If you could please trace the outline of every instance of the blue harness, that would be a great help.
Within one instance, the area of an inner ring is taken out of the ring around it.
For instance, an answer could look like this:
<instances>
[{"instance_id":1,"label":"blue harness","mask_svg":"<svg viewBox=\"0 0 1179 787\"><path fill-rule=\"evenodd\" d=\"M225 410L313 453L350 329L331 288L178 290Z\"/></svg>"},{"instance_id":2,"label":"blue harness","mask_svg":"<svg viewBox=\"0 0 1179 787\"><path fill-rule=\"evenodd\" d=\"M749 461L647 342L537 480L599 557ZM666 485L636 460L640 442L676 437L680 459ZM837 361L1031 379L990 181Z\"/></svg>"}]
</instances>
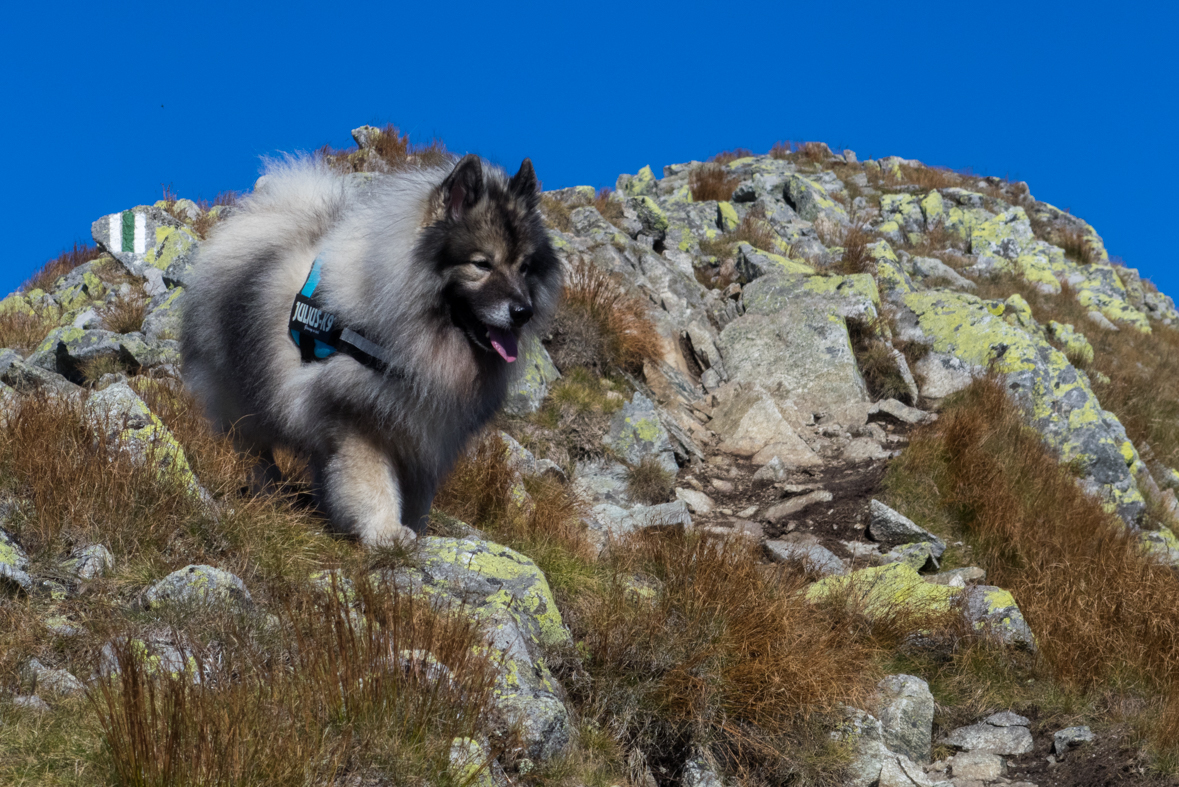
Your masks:
<instances>
[{"instance_id":1,"label":"blue harness","mask_svg":"<svg viewBox=\"0 0 1179 787\"><path fill-rule=\"evenodd\" d=\"M382 347L369 340L361 333L343 326L336 316L323 310L315 294L320 280L322 268L322 257L317 257L302 289L295 297L289 322L290 334L304 362L320 361L328 359L338 352L350 356L362 364L383 374L404 375L392 365L392 354Z\"/></svg>"}]
</instances>

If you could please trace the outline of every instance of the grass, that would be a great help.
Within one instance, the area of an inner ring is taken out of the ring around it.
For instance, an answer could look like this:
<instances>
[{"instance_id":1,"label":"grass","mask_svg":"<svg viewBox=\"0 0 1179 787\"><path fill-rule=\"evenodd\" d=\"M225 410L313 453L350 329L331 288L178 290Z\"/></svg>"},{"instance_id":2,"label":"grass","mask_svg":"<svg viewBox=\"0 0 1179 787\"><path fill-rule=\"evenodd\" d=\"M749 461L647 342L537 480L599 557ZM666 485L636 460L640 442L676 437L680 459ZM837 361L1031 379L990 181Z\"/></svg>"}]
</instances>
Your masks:
<instances>
[{"instance_id":1,"label":"grass","mask_svg":"<svg viewBox=\"0 0 1179 787\"><path fill-rule=\"evenodd\" d=\"M885 482L892 505L931 530L965 534L988 573L988 582L1011 590L1036 636L1044 668L1063 688L1084 691L1108 684L1146 695L1161 694L1166 705L1149 733L1161 747L1179 746L1179 615L1172 602L1179 590L1179 579L1170 568L1145 560L1131 535L1082 490L1037 434L1027 429L998 378L981 378L950 402L934 425L915 432L908 449L890 468Z\"/></svg>"},{"instance_id":2,"label":"grass","mask_svg":"<svg viewBox=\"0 0 1179 787\"><path fill-rule=\"evenodd\" d=\"M732 256L740 243L747 243L756 248L773 253L778 253L782 247L778 237L760 209L755 207L750 209L732 232L722 234L715 238L700 240L699 245L704 254L722 259Z\"/></svg>"},{"instance_id":3,"label":"grass","mask_svg":"<svg viewBox=\"0 0 1179 787\"><path fill-rule=\"evenodd\" d=\"M633 501L648 504L666 503L673 498L674 476L660 465L658 461L651 457L645 457L640 464L628 469L627 480L627 491Z\"/></svg>"},{"instance_id":4,"label":"grass","mask_svg":"<svg viewBox=\"0 0 1179 787\"><path fill-rule=\"evenodd\" d=\"M26 354L37 347L51 330L56 327L57 321L52 315L46 312L41 314L21 311L15 308L0 312L0 347L15 349Z\"/></svg>"},{"instance_id":5,"label":"grass","mask_svg":"<svg viewBox=\"0 0 1179 787\"><path fill-rule=\"evenodd\" d=\"M624 222L625 218L622 200L617 197L613 189L607 187L598 190L593 200L585 199L578 197L571 200L561 200L549 194L541 194L541 212L548 224L553 228L566 233L573 233L573 228L571 218L572 210L581 207L593 206L604 219L620 229L625 230Z\"/></svg>"},{"instance_id":6,"label":"grass","mask_svg":"<svg viewBox=\"0 0 1179 787\"><path fill-rule=\"evenodd\" d=\"M107 330L122 334L140 331L148 312L148 302L146 298L133 292L127 295L120 295L108 302L102 313L102 327Z\"/></svg>"},{"instance_id":7,"label":"grass","mask_svg":"<svg viewBox=\"0 0 1179 787\"><path fill-rule=\"evenodd\" d=\"M635 536L625 549L615 549L599 588L570 600L566 618L577 641L579 658L562 663L565 683L584 717L624 742L634 759L661 773L663 779L675 778L691 746L707 746L727 772L754 783L832 775L843 765L846 754L835 749L818 724L841 705L864 701L875 679L874 644L832 621L831 612L808 604L799 595L806 580L782 569L770 575L762 571L752 551L738 544L707 541L691 534Z\"/></svg>"},{"instance_id":8,"label":"grass","mask_svg":"<svg viewBox=\"0 0 1179 787\"><path fill-rule=\"evenodd\" d=\"M452 739L482 737L492 707L493 666L478 654L481 637L473 621L437 613L386 586L371 584L361 576L353 577L359 602L354 608L332 591L287 607L273 626L285 635L276 646L240 627L223 646L217 668L207 671L197 667L174 674L151 673L126 639L115 640L119 672L102 677L92 697L103 732L110 771L118 785L229 784L256 783L297 785L334 782L346 772L375 767L395 774L403 784L458 784L448 765Z\"/></svg>"},{"instance_id":9,"label":"grass","mask_svg":"<svg viewBox=\"0 0 1179 787\"><path fill-rule=\"evenodd\" d=\"M734 190L740 182L738 178L727 173L722 164L706 163L692 170L689 176L689 187L694 201L726 201L731 199Z\"/></svg>"},{"instance_id":10,"label":"grass","mask_svg":"<svg viewBox=\"0 0 1179 787\"><path fill-rule=\"evenodd\" d=\"M750 157L754 155L752 151L748 149L738 147L734 149L720 152L711 158L710 161L723 166L739 159Z\"/></svg>"},{"instance_id":11,"label":"grass","mask_svg":"<svg viewBox=\"0 0 1179 787\"><path fill-rule=\"evenodd\" d=\"M23 284L21 288L25 293L36 289L49 290L58 279L81 265L98 258L101 254L97 247L89 244L74 242L71 248L63 250L59 256L47 262Z\"/></svg>"},{"instance_id":12,"label":"grass","mask_svg":"<svg viewBox=\"0 0 1179 787\"><path fill-rule=\"evenodd\" d=\"M819 142L778 141L771 147L769 154L772 158L780 160L795 160L815 165L822 164L834 155L827 144Z\"/></svg>"},{"instance_id":13,"label":"grass","mask_svg":"<svg viewBox=\"0 0 1179 787\"><path fill-rule=\"evenodd\" d=\"M852 347L861 374L873 400L893 398L911 405L915 405L909 388L898 367L894 354L894 348L882 338L879 321L848 320L847 324Z\"/></svg>"},{"instance_id":14,"label":"grass","mask_svg":"<svg viewBox=\"0 0 1179 787\"><path fill-rule=\"evenodd\" d=\"M355 146L342 149L334 149L326 144L315 153L337 170L347 173L356 172L387 172L405 168L443 166L452 160L443 142L436 138L424 144L412 143L408 134L403 134L392 124L386 124L376 135L369 149L370 155L361 155L361 151Z\"/></svg>"},{"instance_id":15,"label":"grass","mask_svg":"<svg viewBox=\"0 0 1179 787\"><path fill-rule=\"evenodd\" d=\"M611 275L590 261L579 257L572 262L566 281L563 299L553 323L553 337L548 349L559 369L581 366L604 372L614 369L637 370L644 360L661 358L661 341L648 314L649 308L646 303L627 294L620 283Z\"/></svg>"}]
</instances>

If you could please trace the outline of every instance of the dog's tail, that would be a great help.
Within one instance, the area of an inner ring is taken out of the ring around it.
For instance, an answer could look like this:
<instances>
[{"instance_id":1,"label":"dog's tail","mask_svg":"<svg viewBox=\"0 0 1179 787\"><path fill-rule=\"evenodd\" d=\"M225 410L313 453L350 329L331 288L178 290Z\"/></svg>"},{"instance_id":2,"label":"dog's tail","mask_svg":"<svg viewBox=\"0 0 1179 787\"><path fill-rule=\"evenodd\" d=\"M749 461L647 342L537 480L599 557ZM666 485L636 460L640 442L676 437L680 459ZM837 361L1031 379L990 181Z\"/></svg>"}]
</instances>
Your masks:
<instances>
[{"instance_id":1,"label":"dog's tail","mask_svg":"<svg viewBox=\"0 0 1179 787\"><path fill-rule=\"evenodd\" d=\"M266 159L264 173L255 186L254 192L246 197L241 204L243 211L265 221L242 222L243 225L263 228L270 237L281 236L286 246L302 245L314 246L339 219L347 207L353 190L348 188L346 180L320 158L288 157L280 159Z\"/></svg>"}]
</instances>

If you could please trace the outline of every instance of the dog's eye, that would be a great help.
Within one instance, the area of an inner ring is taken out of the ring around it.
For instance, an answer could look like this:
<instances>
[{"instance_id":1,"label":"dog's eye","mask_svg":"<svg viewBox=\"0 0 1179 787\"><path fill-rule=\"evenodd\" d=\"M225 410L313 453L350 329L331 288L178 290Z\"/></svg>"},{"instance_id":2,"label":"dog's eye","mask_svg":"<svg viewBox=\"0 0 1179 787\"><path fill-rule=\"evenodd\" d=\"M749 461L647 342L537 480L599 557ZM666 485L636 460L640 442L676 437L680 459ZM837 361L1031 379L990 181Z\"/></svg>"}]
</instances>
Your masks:
<instances>
[{"instance_id":1,"label":"dog's eye","mask_svg":"<svg viewBox=\"0 0 1179 787\"><path fill-rule=\"evenodd\" d=\"M471 259L470 263L482 271L491 271L493 267L489 260L480 257Z\"/></svg>"},{"instance_id":2,"label":"dog's eye","mask_svg":"<svg viewBox=\"0 0 1179 787\"><path fill-rule=\"evenodd\" d=\"M529 261L523 261L519 267L519 271L520 275L527 275L530 270L530 265Z\"/></svg>"}]
</instances>

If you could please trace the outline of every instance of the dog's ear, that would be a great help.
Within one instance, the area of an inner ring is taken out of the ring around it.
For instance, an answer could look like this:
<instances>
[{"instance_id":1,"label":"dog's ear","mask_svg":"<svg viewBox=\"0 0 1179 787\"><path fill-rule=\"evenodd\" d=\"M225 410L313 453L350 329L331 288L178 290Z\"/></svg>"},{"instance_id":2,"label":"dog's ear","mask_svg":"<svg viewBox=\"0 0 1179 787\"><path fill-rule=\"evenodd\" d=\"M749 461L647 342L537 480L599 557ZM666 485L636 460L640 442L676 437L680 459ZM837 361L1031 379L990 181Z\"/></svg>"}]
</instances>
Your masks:
<instances>
[{"instance_id":1,"label":"dog's ear","mask_svg":"<svg viewBox=\"0 0 1179 787\"><path fill-rule=\"evenodd\" d=\"M482 165L479 157L473 154L468 154L459 161L441 185L441 190L447 217L453 220L460 220L482 195L483 189Z\"/></svg>"},{"instance_id":2,"label":"dog's ear","mask_svg":"<svg viewBox=\"0 0 1179 787\"><path fill-rule=\"evenodd\" d=\"M510 180L510 189L513 195L526 201L530 208L535 208L539 202L540 186L530 159L525 157L518 171Z\"/></svg>"}]
</instances>

